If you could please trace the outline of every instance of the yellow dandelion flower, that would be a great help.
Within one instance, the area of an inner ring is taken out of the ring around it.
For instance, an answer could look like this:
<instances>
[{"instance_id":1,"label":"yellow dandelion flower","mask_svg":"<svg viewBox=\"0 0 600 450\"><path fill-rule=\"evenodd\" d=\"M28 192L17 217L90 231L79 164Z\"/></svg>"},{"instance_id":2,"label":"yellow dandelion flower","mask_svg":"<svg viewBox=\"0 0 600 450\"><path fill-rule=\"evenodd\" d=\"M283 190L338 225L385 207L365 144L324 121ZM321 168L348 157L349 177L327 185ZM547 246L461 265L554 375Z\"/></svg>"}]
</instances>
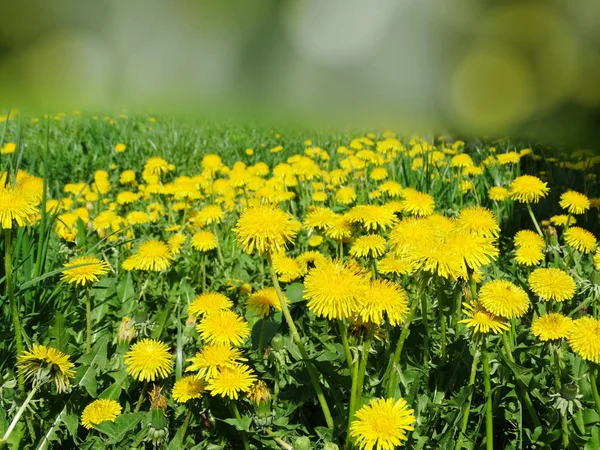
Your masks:
<instances>
[{"instance_id":1,"label":"yellow dandelion flower","mask_svg":"<svg viewBox=\"0 0 600 450\"><path fill-rule=\"evenodd\" d=\"M387 181L380 185L379 190L385 193L391 197L400 197L403 195L403 191L404 191L402 187L399 183L392 181Z\"/></svg>"},{"instance_id":2,"label":"yellow dandelion flower","mask_svg":"<svg viewBox=\"0 0 600 450\"><path fill-rule=\"evenodd\" d=\"M555 215L550 218L550 221L553 225L558 226L574 225L577 221L575 217L564 214L560 215Z\"/></svg>"},{"instance_id":3,"label":"yellow dandelion flower","mask_svg":"<svg viewBox=\"0 0 600 450\"><path fill-rule=\"evenodd\" d=\"M280 281L287 283L291 282L299 278L305 274L305 269L296 259L289 257L282 253L283 254L273 255L273 266L276 272L280 277Z\"/></svg>"},{"instance_id":4,"label":"yellow dandelion flower","mask_svg":"<svg viewBox=\"0 0 600 450\"><path fill-rule=\"evenodd\" d=\"M191 240L191 244L194 249L201 252L207 252L216 248L218 244L215 236L213 232L201 230L197 232L192 236Z\"/></svg>"},{"instance_id":5,"label":"yellow dandelion flower","mask_svg":"<svg viewBox=\"0 0 600 450\"><path fill-rule=\"evenodd\" d=\"M118 204L123 205L131 204L139 199L139 195L136 193L128 191L121 191L117 196L116 200Z\"/></svg>"},{"instance_id":6,"label":"yellow dandelion flower","mask_svg":"<svg viewBox=\"0 0 600 450\"><path fill-rule=\"evenodd\" d=\"M463 312L468 318L459 321L459 323L464 323L468 328L472 328L474 333L489 333L500 334L509 329L509 326L503 318L499 317L484 309L479 302L476 301L471 303L463 303L464 308Z\"/></svg>"},{"instance_id":7,"label":"yellow dandelion flower","mask_svg":"<svg viewBox=\"0 0 600 450\"><path fill-rule=\"evenodd\" d=\"M349 252L353 257L369 257L376 258L384 254L386 250L386 240L381 235L372 234L371 235L361 236L354 241Z\"/></svg>"},{"instance_id":8,"label":"yellow dandelion flower","mask_svg":"<svg viewBox=\"0 0 600 450\"><path fill-rule=\"evenodd\" d=\"M515 152L510 152L502 154L502 153L496 155L498 161L501 165L516 164L520 162L521 156L519 153Z\"/></svg>"},{"instance_id":9,"label":"yellow dandelion flower","mask_svg":"<svg viewBox=\"0 0 600 450\"><path fill-rule=\"evenodd\" d=\"M518 202L527 203L537 203L541 199L547 196L550 189L548 188L546 183L534 176L524 175L514 179L510 186L510 197Z\"/></svg>"},{"instance_id":10,"label":"yellow dandelion flower","mask_svg":"<svg viewBox=\"0 0 600 450\"><path fill-rule=\"evenodd\" d=\"M325 230L325 235L328 237L337 241L342 241L350 237L352 232L351 223L347 219L345 215L337 215L332 222Z\"/></svg>"},{"instance_id":11,"label":"yellow dandelion flower","mask_svg":"<svg viewBox=\"0 0 600 450\"><path fill-rule=\"evenodd\" d=\"M68 268L63 273L61 279L69 283L74 283L81 286L99 281L99 276L106 274L110 267L106 262L95 257L91 256L82 256L74 259L63 265L63 266Z\"/></svg>"},{"instance_id":12,"label":"yellow dandelion flower","mask_svg":"<svg viewBox=\"0 0 600 450\"><path fill-rule=\"evenodd\" d=\"M321 207L316 207L309 212L306 217L304 222L304 226L308 229L325 229L331 226L335 222L338 215L329 208Z\"/></svg>"},{"instance_id":13,"label":"yellow dandelion flower","mask_svg":"<svg viewBox=\"0 0 600 450\"><path fill-rule=\"evenodd\" d=\"M125 361L126 372L138 381L153 381L159 379L166 378L172 371L172 357L169 351L169 347L162 342L152 339L143 339L133 345L129 351L125 354L124 363Z\"/></svg>"},{"instance_id":14,"label":"yellow dandelion flower","mask_svg":"<svg viewBox=\"0 0 600 450\"><path fill-rule=\"evenodd\" d=\"M275 206L269 205L259 205L244 210L234 229L238 243L246 253L252 253L255 249L259 254L270 253L277 253L282 251L287 243L293 242L296 235L300 228L300 224L294 220L292 216Z\"/></svg>"},{"instance_id":15,"label":"yellow dandelion flower","mask_svg":"<svg viewBox=\"0 0 600 450\"><path fill-rule=\"evenodd\" d=\"M186 240L186 235L177 233L171 236L167 241L167 246L168 244L172 256L174 256L179 254Z\"/></svg>"},{"instance_id":16,"label":"yellow dandelion flower","mask_svg":"<svg viewBox=\"0 0 600 450\"><path fill-rule=\"evenodd\" d=\"M387 280L374 280L370 285L362 299L358 316L362 322L367 322L379 325L383 320L385 312L389 322L392 326L396 326L403 322L408 313L408 297L404 289L399 285Z\"/></svg>"},{"instance_id":17,"label":"yellow dandelion flower","mask_svg":"<svg viewBox=\"0 0 600 450\"><path fill-rule=\"evenodd\" d=\"M473 206L462 209L460 212L456 224L458 230L486 237L498 237L500 230L496 217L493 212L486 208L479 206Z\"/></svg>"},{"instance_id":18,"label":"yellow dandelion flower","mask_svg":"<svg viewBox=\"0 0 600 450\"><path fill-rule=\"evenodd\" d=\"M355 438L360 450L392 450L402 445L403 441L408 440L408 433L415 429L411 426L415 423L414 410L410 409L404 399L390 399L378 398L371 401L368 405L364 405L355 413L355 417L350 426L350 435Z\"/></svg>"},{"instance_id":19,"label":"yellow dandelion flower","mask_svg":"<svg viewBox=\"0 0 600 450\"><path fill-rule=\"evenodd\" d=\"M499 186L492 186L488 191L488 197L493 201L504 201L509 196L509 192L506 188Z\"/></svg>"},{"instance_id":20,"label":"yellow dandelion flower","mask_svg":"<svg viewBox=\"0 0 600 450\"><path fill-rule=\"evenodd\" d=\"M535 266L540 264L544 259L544 253L540 247L532 246L524 246L516 249L515 254L515 260L518 264L528 266Z\"/></svg>"},{"instance_id":21,"label":"yellow dandelion flower","mask_svg":"<svg viewBox=\"0 0 600 450\"><path fill-rule=\"evenodd\" d=\"M404 275L412 273L415 269L415 265L413 261L409 258L405 256L395 256L393 253L389 253L377 262L377 268L379 273L384 274Z\"/></svg>"},{"instance_id":22,"label":"yellow dandelion flower","mask_svg":"<svg viewBox=\"0 0 600 450\"><path fill-rule=\"evenodd\" d=\"M19 186L14 187L9 185L5 186L3 182L0 185L0 220L3 229L10 229L16 226L20 227L31 224L35 221L38 210L35 199Z\"/></svg>"},{"instance_id":23,"label":"yellow dandelion flower","mask_svg":"<svg viewBox=\"0 0 600 450\"><path fill-rule=\"evenodd\" d=\"M233 304L229 298L223 294L214 292L208 292L196 296L190 304L188 308L188 314L196 316L199 316L215 312L229 309L233 307Z\"/></svg>"},{"instance_id":24,"label":"yellow dandelion flower","mask_svg":"<svg viewBox=\"0 0 600 450\"><path fill-rule=\"evenodd\" d=\"M595 253L593 258L594 266L596 270L600 271L600 248L598 248Z\"/></svg>"},{"instance_id":25,"label":"yellow dandelion flower","mask_svg":"<svg viewBox=\"0 0 600 450\"><path fill-rule=\"evenodd\" d=\"M356 200L357 196L356 191L349 186L339 188L335 195L336 201L344 205L347 205L352 203Z\"/></svg>"},{"instance_id":26,"label":"yellow dandelion flower","mask_svg":"<svg viewBox=\"0 0 600 450\"><path fill-rule=\"evenodd\" d=\"M308 241L308 245L311 247L317 247L321 245L323 241L323 236L318 235L314 235L310 237Z\"/></svg>"},{"instance_id":27,"label":"yellow dandelion flower","mask_svg":"<svg viewBox=\"0 0 600 450\"><path fill-rule=\"evenodd\" d=\"M403 206L403 211L413 216L424 217L431 215L435 208L435 200L431 195L417 191L411 188L407 188L403 190L404 199Z\"/></svg>"},{"instance_id":28,"label":"yellow dandelion flower","mask_svg":"<svg viewBox=\"0 0 600 450\"><path fill-rule=\"evenodd\" d=\"M575 294L576 286L574 279L568 274L562 270L557 268L537 268L529 275L528 282L531 289L536 295L545 300L555 300L559 302L572 299Z\"/></svg>"},{"instance_id":29,"label":"yellow dandelion flower","mask_svg":"<svg viewBox=\"0 0 600 450\"><path fill-rule=\"evenodd\" d=\"M184 403L192 399L200 398L205 389L206 386L204 382L195 376L185 376L176 381L173 387L172 396L175 401L179 403Z\"/></svg>"},{"instance_id":30,"label":"yellow dandelion flower","mask_svg":"<svg viewBox=\"0 0 600 450\"><path fill-rule=\"evenodd\" d=\"M264 381L259 380L251 389L248 393L248 397L253 404L258 406L262 404L269 404L271 398L271 394L268 387Z\"/></svg>"},{"instance_id":31,"label":"yellow dandelion flower","mask_svg":"<svg viewBox=\"0 0 600 450\"><path fill-rule=\"evenodd\" d=\"M599 364L600 362L600 321L591 317L583 317L574 321L568 336L568 342L573 351L583 359Z\"/></svg>"},{"instance_id":32,"label":"yellow dandelion flower","mask_svg":"<svg viewBox=\"0 0 600 450\"><path fill-rule=\"evenodd\" d=\"M236 364L231 367L226 367L214 374L216 375L208 380L207 390L214 396L219 396L237 400L241 393L248 393L251 389L256 381L256 376L251 368L243 364Z\"/></svg>"},{"instance_id":33,"label":"yellow dandelion flower","mask_svg":"<svg viewBox=\"0 0 600 450\"><path fill-rule=\"evenodd\" d=\"M497 316L505 318L512 318L521 317L528 311L530 304L527 293L521 288L506 280L494 280L483 285L479 291L479 301L486 310Z\"/></svg>"},{"instance_id":34,"label":"yellow dandelion flower","mask_svg":"<svg viewBox=\"0 0 600 450\"><path fill-rule=\"evenodd\" d=\"M531 331L533 335L543 341L555 340L568 337L570 331L574 321L569 317L559 313L548 313L546 314L535 318L531 326Z\"/></svg>"},{"instance_id":35,"label":"yellow dandelion flower","mask_svg":"<svg viewBox=\"0 0 600 450\"><path fill-rule=\"evenodd\" d=\"M208 205L203 208L199 211L194 214L193 219L194 223L198 225L204 226L211 225L214 223L218 224L225 218L225 214L221 207L217 205Z\"/></svg>"},{"instance_id":36,"label":"yellow dandelion flower","mask_svg":"<svg viewBox=\"0 0 600 450\"><path fill-rule=\"evenodd\" d=\"M246 361L239 349L236 349L227 344L217 344L213 345L208 345L202 348L201 352L195 353L197 354L193 357L186 360L192 364L186 368L186 372L197 372L197 377L205 379L209 379L225 367L231 367L239 362Z\"/></svg>"},{"instance_id":37,"label":"yellow dandelion flower","mask_svg":"<svg viewBox=\"0 0 600 450\"><path fill-rule=\"evenodd\" d=\"M543 238L537 233L533 231L529 230L521 230L515 234L513 241L516 247L536 247L542 249L546 246Z\"/></svg>"},{"instance_id":38,"label":"yellow dandelion flower","mask_svg":"<svg viewBox=\"0 0 600 450\"><path fill-rule=\"evenodd\" d=\"M281 305L275 288L269 287L255 292L247 299L246 307L249 311L253 311L260 317L264 317L269 315L272 308L279 310L281 310ZM289 300L286 296L285 300L289 305Z\"/></svg>"},{"instance_id":39,"label":"yellow dandelion flower","mask_svg":"<svg viewBox=\"0 0 600 450\"><path fill-rule=\"evenodd\" d=\"M357 205L344 215L348 221L352 223L359 223L368 231L380 229L387 229L393 226L398 220L393 209L386 206L370 205Z\"/></svg>"},{"instance_id":40,"label":"yellow dandelion flower","mask_svg":"<svg viewBox=\"0 0 600 450\"><path fill-rule=\"evenodd\" d=\"M341 319L348 318L360 308L360 302L368 287L368 283L365 277L353 268L338 261L325 261L309 271L304 281L305 297L308 301L308 307L319 316L334 319Z\"/></svg>"},{"instance_id":41,"label":"yellow dandelion flower","mask_svg":"<svg viewBox=\"0 0 600 450\"><path fill-rule=\"evenodd\" d=\"M99 424L105 421L109 421L113 422L121 413L122 409L121 405L117 401L110 399L100 399L94 401L86 406L81 415L81 423L86 429L90 429Z\"/></svg>"},{"instance_id":42,"label":"yellow dandelion flower","mask_svg":"<svg viewBox=\"0 0 600 450\"><path fill-rule=\"evenodd\" d=\"M123 263L123 267L127 270L132 270L125 267L130 267L135 270L156 271L166 270L170 267L173 257L170 249L168 245L160 241L154 240L150 240L141 244L137 252ZM129 260L129 265L125 265Z\"/></svg>"},{"instance_id":43,"label":"yellow dandelion flower","mask_svg":"<svg viewBox=\"0 0 600 450\"><path fill-rule=\"evenodd\" d=\"M247 322L235 312L228 310L221 310L206 315L197 326L197 331L205 342L217 344L224 344L241 345L245 338L249 336L250 332Z\"/></svg>"},{"instance_id":44,"label":"yellow dandelion flower","mask_svg":"<svg viewBox=\"0 0 600 450\"><path fill-rule=\"evenodd\" d=\"M567 210L571 214L583 214L590 209L590 201L587 196L578 192L574 191L567 191L561 195L559 204L562 208Z\"/></svg>"},{"instance_id":45,"label":"yellow dandelion flower","mask_svg":"<svg viewBox=\"0 0 600 450\"><path fill-rule=\"evenodd\" d=\"M386 179L388 176L388 172L386 168L382 167L377 167L370 172L369 175L370 178L375 181L380 181Z\"/></svg>"},{"instance_id":46,"label":"yellow dandelion flower","mask_svg":"<svg viewBox=\"0 0 600 450\"><path fill-rule=\"evenodd\" d=\"M594 235L590 232L580 227L570 227L565 233L564 238L567 244L573 248L585 254L590 253L595 249L596 245L596 239Z\"/></svg>"},{"instance_id":47,"label":"yellow dandelion flower","mask_svg":"<svg viewBox=\"0 0 600 450\"><path fill-rule=\"evenodd\" d=\"M54 382L58 393L63 393L70 387L70 379L74 377L74 364L69 361L70 356L52 347L34 344L29 351L25 351L18 356L17 365L19 373L23 375L26 380L34 378L41 372L48 373L51 378Z\"/></svg>"}]
</instances>

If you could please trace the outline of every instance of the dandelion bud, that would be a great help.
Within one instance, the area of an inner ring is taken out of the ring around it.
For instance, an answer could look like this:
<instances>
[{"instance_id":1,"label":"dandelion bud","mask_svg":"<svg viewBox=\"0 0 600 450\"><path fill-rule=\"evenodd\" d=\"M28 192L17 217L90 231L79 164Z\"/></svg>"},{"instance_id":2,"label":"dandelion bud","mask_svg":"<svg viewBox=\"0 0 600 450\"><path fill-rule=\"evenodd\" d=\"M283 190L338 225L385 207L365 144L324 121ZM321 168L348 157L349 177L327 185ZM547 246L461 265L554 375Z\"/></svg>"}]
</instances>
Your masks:
<instances>
[{"instance_id":1,"label":"dandelion bud","mask_svg":"<svg viewBox=\"0 0 600 450\"><path fill-rule=\"evenodd\" d=\"M324 444L323 450L339 450L339 446L338 445L334 443L329 442Z\"/></svg>"},{"instance_id":2,"label":"dandelion bud","mask_svg":"<svg viewBox=\"0 0 600 450\"><path fill-rule=\"evenodd\" d=\"M122 320L117 333L117 339L119 343L130 343L136 336L135 321L129 317L124 317Z\"/></svg>"},{"instance_id":3,"label":"dandelion bud","mask_svg":"<svg viewBox=\"0 0 600 450\"><path fill-rule=\"evenodd\" d=\"M282 335L278 334L277 334L272 338L271 343L271 345L274 351L279 351L283 350L284 346L284 340Z\"/></svg>"},{"instance_id":4,"label":"dandelion bud","mask_svg":"<svg viewBox=\"0 0 600 450\"><path fill-rule=\"evenodd\" d=\"M309 438L305 436L301 436L296 439L294 443L293 448L295 450L310 450L311 448L311 443Z\"/></svg>"}]
</instances>

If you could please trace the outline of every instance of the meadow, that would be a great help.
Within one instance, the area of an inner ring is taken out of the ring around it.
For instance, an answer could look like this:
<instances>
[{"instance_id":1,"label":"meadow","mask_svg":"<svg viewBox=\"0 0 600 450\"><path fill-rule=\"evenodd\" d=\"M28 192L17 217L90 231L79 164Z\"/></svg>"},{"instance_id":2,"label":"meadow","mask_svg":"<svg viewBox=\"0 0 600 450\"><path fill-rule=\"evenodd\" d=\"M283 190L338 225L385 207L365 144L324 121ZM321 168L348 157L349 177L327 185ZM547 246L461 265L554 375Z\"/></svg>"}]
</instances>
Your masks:
<instances>
[{"instance_id":1,"label":"meadow","mask_svg":"<svg viewBox=\"0 0 600 450\"><path fill-rule=\"evenodd\" d=\"M597 378L600 361L600 253L598 237L600 157L588 150L560 148L521 139L460 139L448 136L412 136L384 130L347 132L288 129L137 114L94 115L76 111L36 117L15 112L0 115L0 216L4 262L0 275L0 448L19 449L329 449L600 449L600 397Z\"/></svg>"}]
</instances>

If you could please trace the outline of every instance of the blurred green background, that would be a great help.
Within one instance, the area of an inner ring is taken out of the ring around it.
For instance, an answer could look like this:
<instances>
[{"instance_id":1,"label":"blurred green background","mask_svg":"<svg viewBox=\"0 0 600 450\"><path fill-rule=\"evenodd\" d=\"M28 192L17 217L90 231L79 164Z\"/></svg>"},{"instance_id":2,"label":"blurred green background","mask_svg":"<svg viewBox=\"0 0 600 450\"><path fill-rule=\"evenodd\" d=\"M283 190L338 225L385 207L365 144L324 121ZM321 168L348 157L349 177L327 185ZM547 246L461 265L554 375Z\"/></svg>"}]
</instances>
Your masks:
<instances>
[{"instance_id":1,"label":"blurred green background","mask_svg":"<svg viewBox=\"0 0 600 450\"><path fill-rule=\"evenodd\" d=\"M196 1L186 0L5 0L0 3L0 106L38 112L68 110L145 110L149 108L159 112L250 117L254 119L298 121L336 126L386 127L413 132L430 130L477 135L533 136L556 145L568 144L595 149L600 138L600 14L599 0L493 1L469 0L295 0Z\"/></svg>"}]
</instances>

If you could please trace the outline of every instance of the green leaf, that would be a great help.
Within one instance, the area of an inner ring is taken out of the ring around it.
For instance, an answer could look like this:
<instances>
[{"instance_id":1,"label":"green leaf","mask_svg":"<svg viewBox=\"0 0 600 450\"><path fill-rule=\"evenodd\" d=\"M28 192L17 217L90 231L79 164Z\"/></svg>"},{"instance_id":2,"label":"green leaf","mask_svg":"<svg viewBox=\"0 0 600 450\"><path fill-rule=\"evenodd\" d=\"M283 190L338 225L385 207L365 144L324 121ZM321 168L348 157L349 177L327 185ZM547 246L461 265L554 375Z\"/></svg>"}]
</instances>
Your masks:
<instances>
[{"instance_id":1,"label":"green leaf","mask_svg":"<svg viewBox=\"0 0 600 450\"><path fill-rule=\"evenodd\" d=\"M116 400L120 397L121 390L125 389L126 390L129 386L129 376L124 368L118 371L109 373L109 375L115 380L112 384L99 395L99 398L103 398Z\"/></svg>"},{"instance_id":2,"label":"green leaf","mask_svg":"<svg viewBox=\"0 0 600 450\"><path fill-rule=\"evenodd\" d=\"M256 349L258 348L259 341L263 323L265 319L261 319L256 322L252 328L251 336L251 340L253 348ZM265 347L271 340L276 333L279 328L279 324L271 321L267 321L265 333L264 343Z\"/></svg>"},{"instance_id":3,"label":"green leaf","mask_svg":"<svg viewBox=\"0 0 600 450\"><path fill-rule=\"evenodd\" d=\"M167 323L170 318L172 307L169 305L164 306L156 315L155 322L156 325L152 331L151 336L154 339L160 339L164 329L166 328Z\"/></svg>"},{"instance_id":4,"label":"green leaf","mask_svg":"<svg viewBox=\"0 0 600 450\"><path fill-rule=\"evenodd\" d=\"M303 301L304 285L301 283L292 283L286 287L285 292L286 295L292 304L297 303Z\"/></svg>"},{"instance_id":5,"label":"green leaf","mask_svg":"<svg viewBox=\"0 0 600 450\"><path fill-rule=\"evenodd\" d=\"M592 435L591 439L587 442L584 448L584 450L596 450L600 449L600 427L593 427L592 430L591 435Z\"/></svg>"},{"instance_id":6,"label":"green leaf","mask_svg":"<svg viewBox=\"0 0 600 450\"><path fill-rule=\"evenodd\" d=\"M107 362L107 352L108 336L106 335L100 338L94 345L90 354L80 357L78 361L81 365L77 373L78 385L84 387L90 396L96 398L97 386L96 376L98 369L104 369Z\"/></svg>"},{"instance_id":7,"label":"green leaf","mask_svg":"<svg viewBox=\"0 0 600 450\"><path fill-rule=\"evenodd\" d=\"M125 438L126 434L133 430L142 420L146 413L126 413L117 417L114 422L110 422L106 421L96 426L100 431L110 437L108 444L118 444Z\"/></svg>"},{"instance_id":8,"label":"green leaf","mask_svg":"<svg viewBox=\"0 0 600 450\"><path fill-rule=\"evenodd\" d=\"M61 413L61 420L65 425L71 436L75 439L77 439L78 430L79 424L79 417L75 414L65 414Z\"/></svg>"},{"instance_id":9,"label":"green leaf","mask_svg":"<svg viewBox=\"0 0 600 450\"><path fill-rule=\"evenodd\" d=\"M48 331L48 334L50 338L50 345L64 352L68 351L67 350L67 346L70 340L70 336L67 332L66 320L64 316L61 312L57 311L54 316L53 324Z\"/></svg>"},{"instance_id":10,"label":"green leaf","mask_svg":"<svg viewBox=\"0 0 600 450\"><path fill-rule=\"evenodd\" d=\"M250 416L244 416L239 419L239 420L234 418L224 419L223 421L233 426L239 431L249 431L250 423L251 425L252 420Z\"/></svg>"}]
</instances>

